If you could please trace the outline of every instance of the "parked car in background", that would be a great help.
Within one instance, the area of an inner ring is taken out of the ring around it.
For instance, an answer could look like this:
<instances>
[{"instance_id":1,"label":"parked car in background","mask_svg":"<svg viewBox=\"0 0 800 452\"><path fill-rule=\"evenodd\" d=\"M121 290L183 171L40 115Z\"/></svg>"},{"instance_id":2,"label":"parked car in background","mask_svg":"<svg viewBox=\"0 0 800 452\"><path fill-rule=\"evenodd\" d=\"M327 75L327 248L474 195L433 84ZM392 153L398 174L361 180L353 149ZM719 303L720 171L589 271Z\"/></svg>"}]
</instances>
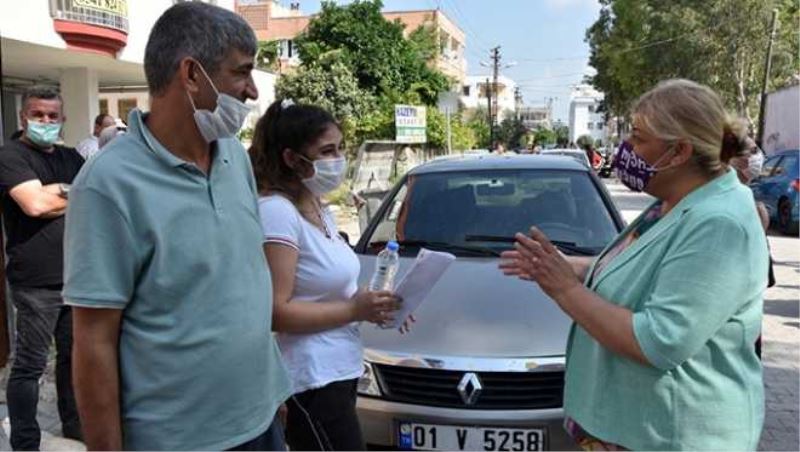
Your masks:
<instances>
[{"instance_id":1,"label":"parked car in background","mask_svg":"<svg viewBox=\"0 0 800 452\"><path fill-rule=\"evenodd\" d=\"M539 151L539 155L546 156L544 155L555 156L564 156L569 157L583 164L588 168L592 168L592 164L589 160L588 156L585 151L578 149L569 149L558 148L554 149L547 149Z\"/></svg>"},{"instance_id":2,"label":"parked car in background","mask_svg":"<svg viewBox=\"0 0 800 452\"><path fill-rule=\"evenodd\" d=\"M800 150L787 150L773 154L766 159L760 176L751 181L750 186L757 201L763 202L769 214L771 225L775 225L784 234L797 234L799 221L800 201L798 194L800 190Z\"/></svg>"},{"instance_id":3,"label":"parked car in background","mask_svg":"<svg viewBox=\"0 0 800 452\"><path fill-rule=\"evenodd\" d=\"M567 255L597 255L622 228L624 223L600 180L584 164L558 156L489 155L432 161L411 170L388 194L355 248L361 263L360 284L365 285L374 271L376 255L391 239L400 243L400 267L397 278L402 278L421 248L450 252L458 256L414 315L417 320L408 334L367 325L360 329L365 347L365 373L358 385L358 411L365 439L370 447L439 450L515 450L578 449L563 429L562 400L566 343L572 321L535 284L503 276L497 266L499 253L513 247L513 235L536 224Z\"/></svg>"}]
</instances>

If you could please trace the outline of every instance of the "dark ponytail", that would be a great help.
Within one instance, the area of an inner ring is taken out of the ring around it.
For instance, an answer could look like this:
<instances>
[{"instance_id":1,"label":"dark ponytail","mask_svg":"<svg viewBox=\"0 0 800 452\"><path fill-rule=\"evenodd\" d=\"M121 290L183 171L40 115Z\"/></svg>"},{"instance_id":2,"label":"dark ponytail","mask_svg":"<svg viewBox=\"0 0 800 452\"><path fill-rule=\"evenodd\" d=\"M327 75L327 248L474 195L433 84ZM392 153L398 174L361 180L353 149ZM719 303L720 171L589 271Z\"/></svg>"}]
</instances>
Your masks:
<instances>
[{"instance_id":1,"label":"dark ponytail","mask_svg":"<svg viewBox=\"0 0 800 452\"><path fill-rule=\"evenodd\" d=\"M302 154L332 125L338 128L338 124L331 114L318 106L294 104L287 101L275 100L256 124L252 145L249 150L259 194L278 190L297 202L300 191L300 179L294 170L285 163L282 151L289 149Z\"/></svg>"}]
</instances>

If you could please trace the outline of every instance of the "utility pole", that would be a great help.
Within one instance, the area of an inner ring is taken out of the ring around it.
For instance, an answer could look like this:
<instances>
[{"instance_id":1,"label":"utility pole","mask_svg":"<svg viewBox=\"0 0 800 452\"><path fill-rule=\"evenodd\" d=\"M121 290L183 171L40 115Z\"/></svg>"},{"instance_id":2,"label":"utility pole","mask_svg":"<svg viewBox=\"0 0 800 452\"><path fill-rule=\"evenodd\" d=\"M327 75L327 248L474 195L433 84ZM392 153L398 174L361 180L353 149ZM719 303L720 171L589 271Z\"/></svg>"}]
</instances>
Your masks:
<instances>
[{"instance_id":1,"label":"utility pole","mask_svg":"<svg viewBox=\"0 0 800 452\"><path fill-rule=\"evenodd\" d=\"M492 105L492 121L491 125L492 129L492 137L494 137L494 129L497 123L497 118L499 111L499 105L498 101L499 93L498 85L499 75L499 68L501 56L500 55L500 46L495 46L491 51L491 56L493 71L493 75L492 90L493 94ZM491 144L494 150L494 139L492 139Z\"/></svg>"},{"instance_id":2,"label":"utility pole","mask_svg":"<svg viewBox=\"0 0 800 452\"><path fill-rule=\"evenodd\" d=\"M492 86L490 83L489 77L486 80L487 108L487 118L489 127L490 135L489 148L492 149L494 144L494 129L492 107Z\"/></svg>"},{"instance_id":3,"label":"utility pole","mask_svg":"<svg viewBox=\"0 0 800 452\"><path fill-rule=\"evenodd\" d=\"M446 127L447 136L447 153L448 155L452 153L452 141L451 118L451 110L449 106L445 108L446 120L447 129Z\"/></svg>"},{"instance_id":4,"label":"utility pole","mask_svg":"<svg viewBox=\"0 0 800 452\"><path fill-rule=\"evenodd\" d=\"M520 116L523 99L521 91L521 89L517 86L515 89L514 97L515 101L515 113L518 120L519 120Z\"/></svg>"},{"instance_id":5,"label":"utility pole","mask_svg":"<svg viewBox=\"0 0 800 452\"><path fill-rule=\"evenodd\" d=\"M765 65L765 69L760 102L758 132L756 141L759 147L763 147L763 143L765 122L765 113L767 97L767 92L771 69L771 64L773 44L776 36L778 10L774 9L772 13L771 26L771 32L767 50Z\"/></svg>"}]
</instances>

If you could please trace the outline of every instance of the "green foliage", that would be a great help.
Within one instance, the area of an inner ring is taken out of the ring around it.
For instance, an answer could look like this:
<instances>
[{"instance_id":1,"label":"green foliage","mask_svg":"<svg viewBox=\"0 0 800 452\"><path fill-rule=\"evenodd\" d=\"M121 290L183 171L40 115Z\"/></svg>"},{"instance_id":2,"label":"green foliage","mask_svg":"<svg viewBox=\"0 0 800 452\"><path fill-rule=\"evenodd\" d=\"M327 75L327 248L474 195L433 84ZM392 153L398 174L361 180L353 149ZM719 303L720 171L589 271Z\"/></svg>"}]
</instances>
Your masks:
<instances>
[{"instance_id":1,"label":"green foliage","mask_svg":"<svg viewBox=\"0 0 800 452\"><path fill-rule=\"evenodd\" d=\"M480 107L472 111L472 113L468 115L465 122L465 126L471 130L475 141L474 145L470 148L474 147L486 149L490 148L490 129L488 124L487 109L483 107Z\"/></svg>"},{"instance_id":2,"label":"green foliage","mask_svg":"<svg viewBox=\"0 0 800 452\"><path fill-rule=\"evenodd\" d=\"M526 136L527 132L527 128L523 125L522 120L516 117L508 117L501 122L498 128L496 140L504 145L508 150L527 146Z\"/></svg>"},{"instance_id":3,"label":"green foliage","mask_svg":"<svg viewBox=\"0 0 800 452\"><path fill-rule=\"evenodd\" d=\"M601 10L597 21L587 30L586 39L591 48L590 63L598 72L590 80L596 88L605 93L605 104L612 115L624 116L635 99L662 80L675 77L688 78L710 86L720 93L730 108L752 121L758 109L772 8L779 10L779 31L774 48L773 65L769 88L775 89L791 82L793 74L797 74L800 45L797 25L800 18L797 0L685 0L665 2L661 0L600 0Z\"/></svg>"},{"instance_id":4,"label":"green foliage","mask_svg":"<svg viewBox=\"0 0 800 452\"><path fill-rule=\"evenodd\" d=\"M341 6L332 1L323 1L321 13L312 20L307 30L296 41L300 57L304 64L314 64L327 53L334 50L341 51L344 62L353 72L361 88L379 97L400 98L416 94L424 105L435 105L439 93L449 88L450 81L441 73L428 66L428 61L436 53L435 32L426 29L416 30L409 39L403 37L404 26L398 21L390 22L381 15L382 2L378 0L357 0L350 4Z\"/></svg>"},{"instance_id":5,"label":"green foliage","mask_svg":"<svg viewBox=\"0 0 800 452\"><path fill-rule=\"evenodd\" d=\"M296 102L317 105L329 111L341 124L344 134L345 143L355 143L364 131L359 129L359 125L372 113L375 101L373 96L358 87L357 81L347 66L338 58L336 53L331 53L317 64L301 66L295 73L281 77L276 86L276 93L279 98L291 98Z\"/></svg>"},{"instance_id":6,"label":"green foliage","mask_svg":"<svg viewBox=\"0 0 800 452\"><path fill-rule=\"evenodd\" d=\"M554 132L556 136L556 143L558 147L566 147L569 143L569 128L565 125L561 124L557 124L554 128Z\"/></svg>"},{"instance_id":7,"label":"green foliage","mask_svg":"<svg viewBox=\"0 0 800 452\"><path fill-rule=\"evenodd\" d=\"M556 133L551 129L540 126L535 130L533 144L536 145L548 145L555 144L557 140Z\"/></svg>"},{"instance_id":8,"label":"green foliage","mask_svg":"<svg viewBox=\"0 0 800 452\"><path fill-rule=\"evenodd\" d=\"M277 70L278 66L279 43L276 39L272 41L259 41L255 61L256 67L263 70L273 71Z\"/></svg>"}]
</instances>

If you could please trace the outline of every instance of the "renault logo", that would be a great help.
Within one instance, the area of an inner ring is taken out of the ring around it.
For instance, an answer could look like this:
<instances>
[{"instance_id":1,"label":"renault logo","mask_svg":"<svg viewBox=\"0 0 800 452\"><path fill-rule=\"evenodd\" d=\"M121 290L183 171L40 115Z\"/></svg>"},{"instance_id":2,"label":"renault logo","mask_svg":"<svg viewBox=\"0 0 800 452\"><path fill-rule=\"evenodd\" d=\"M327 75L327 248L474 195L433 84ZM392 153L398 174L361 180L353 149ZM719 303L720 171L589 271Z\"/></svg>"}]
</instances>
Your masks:
<instances>
[{"instance_id":1,"label":"renault logo","mask_svg":"<svg viewBox=\"0 0 800 452\"><path fill-rule=\"evenodd\" d=\"M469 372L471 373L465 373L460 382L457 389L463 401L467 405L473 405L477 400L482 390L482 386L477 374Z\"/></svg>"}]
</instances>

